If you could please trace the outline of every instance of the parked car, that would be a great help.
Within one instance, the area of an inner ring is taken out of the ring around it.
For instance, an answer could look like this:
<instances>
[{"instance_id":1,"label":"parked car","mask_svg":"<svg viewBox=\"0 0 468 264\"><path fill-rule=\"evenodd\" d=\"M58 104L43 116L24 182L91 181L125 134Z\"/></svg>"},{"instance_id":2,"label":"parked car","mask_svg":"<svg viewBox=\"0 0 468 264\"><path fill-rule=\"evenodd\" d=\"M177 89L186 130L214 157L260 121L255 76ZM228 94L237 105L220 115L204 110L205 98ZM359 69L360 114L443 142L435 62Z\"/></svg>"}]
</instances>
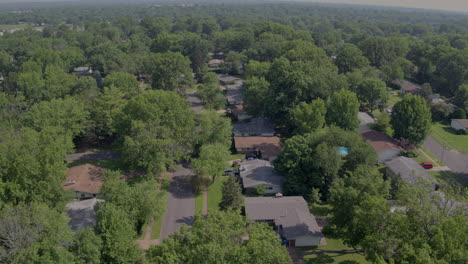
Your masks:
<instances>
[{"instance_id":1,"label":"parked car","mask_svg":"<svg viewBox=\"0 0 468 264\"><path fill-rule=\"evenodd\" d=\"M223 174L225 176L229 175L230 174L234 174L238 173L238 171L234 169L230 168L228 169L226 169Z\"/></svg>"},{"instance_id":2,"label":"parked car","mask_svg":"<svg viewBox=\"0 0 468 264\"><path fill-rule=\"evenodd\" d=\"M431 169L433 168L433 164L430 162L425 162L421 163L421 164L424 169Z\"/></svg>"}]
</instances>

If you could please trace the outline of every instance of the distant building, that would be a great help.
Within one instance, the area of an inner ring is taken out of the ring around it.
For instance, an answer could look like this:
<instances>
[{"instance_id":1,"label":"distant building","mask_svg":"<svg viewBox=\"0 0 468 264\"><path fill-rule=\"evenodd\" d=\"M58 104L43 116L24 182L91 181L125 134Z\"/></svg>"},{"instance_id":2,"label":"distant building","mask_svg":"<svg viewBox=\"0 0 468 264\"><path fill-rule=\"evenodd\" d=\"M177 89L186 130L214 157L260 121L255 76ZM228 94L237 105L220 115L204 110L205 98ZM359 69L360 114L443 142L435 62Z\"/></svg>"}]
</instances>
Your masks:
<instances>
[{"instance_id":1,"label":"distant building","mask_svg":"<svg viewBox=\"0 0 468 264\"><path fill-rule=\"evenodd\" d=\"M468 130L468 119L452 119L451 122L451 127L455 130Z\"/></svg>"},{"instance_id":2,"label":"distant building","mask_svg":"<svg viewBox=\"0 0 468 264\"><path fill-rule=\"evenodd\" d=\"M233 124L233 130L234 136L238 137L253 136L275 136L275 128L272 122L266 118L260 117L256 117L251 119L247 122L237 123Z\"/></svg>"},{"instance_id":3,"label":"distant building","mask_svg":"<svg viewBox=\"0 0 468 264\"><path fill-rule=\"evenodd\" d=\"M187 95L188 97L186 101L186 102L190 104L191 106L190 108L197 113L201 113L202 111L202 101L199 99L194 91L187 91Z\"/></svg>"},{"instance_id":4,"label":"distant building","mask_svg":"<svg viewBox=\"0 0 468 264\"><path fill-rule=\"evenodd\" d=\"M421 94L423 90L423 89L421 86L406 80L396 80L392 81L392 83L400 88L403 95L408 93L415 94Z\"/></svg>"},{"instance_id":5,"label":"distant building","mask_svg":"<svg viewBox=\"0 0 468 264\"><path fill-rule=\"evenodd\" d=\"M94 209L95 205L99 202L103 202L103 200L99 200L95 198L79 201L75 201L71 202L66 205L67 213L70 218L69 224L74 232L77 232L85 228L90 227L94 227L96 224L96 218Z\"/></svg>"},{"instance_id":6,"label":"distant building","mask_svg":"<svg viewBox=\"0 0 468 264\"><path fill-rule=\"evenodd\" d=\"M232 105L230 110L229 108L228 111L228 112L234 116L237 120L241 121L246 120L252 118L252 116L248 114L244 111L244 107L243 104L240 104L236 105Z\"/></svg>"},{"instance_id":7,"label":"distant building","mask_svg":"<svg viewBox=\"0 0 468 264\"><path fill-rule=\"evenodd\" d=\"M93 72L92 67L76 67L78 68L74 68L73 72L78 76L88 76L92 74Z\"/></svg>"},{"instance_id":8,"label":"distant building","mask_svg":"<svg viewBox=\"0 0 468 264\"><path fill-rule=\"evenodd\" d=\"M436 180L417 162L413 159L401 156L385 163L387 166L386 173L387 177L394 179L398 178L412 185L420 185L424 186L427 185L435 190L438 184L437 180Z\"/></svg>"},{"instance_id":9,"label":"distant building","mask_svg":"<svg viewBox=\"0 0 468 264\"><path fill-rule=\"evenodd\" d=\"M401 149L397 142L386 134L375 130L366 130L361 132L361 134L369 145L377 152L378 156L378 162L383 163L391 160L399 156Z\"/></svg>"},{"instance_id":10,"label":"distant building","mask_svg":"<svg viewBox=\"0 0 468 264\"><path fill-rule=\"evenodd\" d=\"M260 153L261 158L267 160L273 160L279 154L281 147L280 138L275 136L269 137L263 137L253 136L251 137L234 137L234 143L237 153L241 154Z\"/></svg>"},{"instance_id":11,"label":"distant building","mask_svg":"<svg viewBox=\"0 0 468 264\"><path fill-rule=\"evenodd\" d=\"M257 159L251 160L245 160L241 162L239 171L242 185L246 193L255 193L255 188L262 185L265 186L265 193L273 194L282 192L282 186L283 176L278 173L274 168L271 162L263 160Z\"/></svg>"},{"instance_id":12,"label":"distant building","mask_svg":"<svg viewBox=\"0 0 468 264\"><path fill-rule=\"evenodd\" d=\"M279 196L277 197L248 197L244 198L246 216L250 220L258 222L265 222L271 225L281 238L288 241L290 247L318 246L322 242L323 236L321 229L318 225L315 218L310 212L306 201L300 196Z\"/></svg>"},{"instance_id":13,"label":"distant building","mask_svg":"<svg viewBox=\"0 0 468 264\"><path fill-rule=\"evenodd\" d=\"M224 65L225 62L222 60L218 59L214 59L209 61L208 62L208 67L211 68L218 68Z\"/></svg>"},{"instance_id":14,"label":"distant building","mask_svg":"<svg viewBox=\"0 0 468 264\"><path fill-rule=\"evenodd\" d=\"M85 199L94 198L100 193L100 189L103 183L102 177L101 177L104 170L103 168L90 164L85 164L73 167L68 170L66 180L62 182L63 189L75 191L75 199Z\"/></svg>"},{"instance_id":15,"label":"distant building","mask_svg":"<svg viewBox=\"0 0 468 264\"><path fill-rule=\"evenodd\" d=\"M226 89L226 98L230 106L231 105L239 105L243 104L244 96L244 90L243 88L244 80L238 79L237 80L229 82L225 85ZM235 83L231 84L229 84L233 82Z\"/></svg>"}]
</instances>

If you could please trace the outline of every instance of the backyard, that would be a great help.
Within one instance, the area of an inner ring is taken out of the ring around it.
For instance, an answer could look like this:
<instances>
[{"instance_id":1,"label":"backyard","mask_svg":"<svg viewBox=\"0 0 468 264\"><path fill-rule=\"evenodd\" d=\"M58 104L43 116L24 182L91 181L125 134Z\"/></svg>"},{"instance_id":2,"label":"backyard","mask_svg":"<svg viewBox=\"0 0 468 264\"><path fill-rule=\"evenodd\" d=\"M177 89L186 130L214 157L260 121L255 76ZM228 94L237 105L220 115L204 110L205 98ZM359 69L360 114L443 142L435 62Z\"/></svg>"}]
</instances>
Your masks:
<instances>
[{"instance_id":1,"label":"backyard","mask_svg":"<svg viewBox=\"0 0 468 264\"><path fill-rule=\"evenodd\" d=\"M446 148L450 150L455 150L464 153L468 153L468 135L457 135L453 129L448 125L443 124L439 123L434 123L432 126L432 130L430 135L442 145Z\"/></svg>"}]
</instances>

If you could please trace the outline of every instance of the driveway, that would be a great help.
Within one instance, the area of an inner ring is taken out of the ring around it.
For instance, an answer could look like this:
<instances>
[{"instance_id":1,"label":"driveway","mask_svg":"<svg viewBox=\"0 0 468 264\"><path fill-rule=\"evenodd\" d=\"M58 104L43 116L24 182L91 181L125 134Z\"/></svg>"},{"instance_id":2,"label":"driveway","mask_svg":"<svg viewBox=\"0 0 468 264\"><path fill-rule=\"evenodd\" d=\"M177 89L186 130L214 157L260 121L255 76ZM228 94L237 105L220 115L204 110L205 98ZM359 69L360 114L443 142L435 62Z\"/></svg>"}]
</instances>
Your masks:
<instances>
[{"instance_id":1,"label":"driveway","mask_svg":"<svg viewBox=\"0 0 468 264\"><path fill-rule=\"evenodd\" d=\"M107 151L103 151L93 152L89 151L77 153L70 154L66 156L66 160L69 162L77 161L82 160L110 160L117 159L121 156L119 154L115 152L110 150L105 150Z\"/></svg>"},{"instance_id":2,"label":"driveway","mask_svg":"<svg viewBox=\"0 0 468 264\"><path fill-rule=\"evenodd\" d=\"M193 171L189 168L180 166L174 173L169 189L168 200L166 211L163 221L160 238L162 239L178 231L183 223L189 225L193 224L193 220L195 211L195 196L192 190L192 187L189 181L190 177L194 175Z\"/></svg>"},{"instance_id":3,"label":"driveway","mask_svg":"<svg viewBox=\"0 0 468 264\"><path fill-rule=\"evenodd\" d=\"M433 153L438 159L447 165L451 170L459 175L463 180L468 185L468 154L464 153L460 153L455 151L451 151L446 149L433 138L429 135L424 142L423 146Z\"/></svg>"}]
</instances>

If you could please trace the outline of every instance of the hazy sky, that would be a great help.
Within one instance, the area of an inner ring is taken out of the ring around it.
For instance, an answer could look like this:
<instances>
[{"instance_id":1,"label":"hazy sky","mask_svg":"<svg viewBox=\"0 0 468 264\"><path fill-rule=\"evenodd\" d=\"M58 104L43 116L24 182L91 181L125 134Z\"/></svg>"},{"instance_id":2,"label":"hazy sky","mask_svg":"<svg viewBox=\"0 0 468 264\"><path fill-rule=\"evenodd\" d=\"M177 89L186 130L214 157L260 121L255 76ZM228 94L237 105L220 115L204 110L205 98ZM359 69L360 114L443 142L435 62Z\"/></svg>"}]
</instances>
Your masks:
<instances>
[{"instance_id":1,"label":"hazy sky","mask_svg":"<svg viewBox=\"0 0 468 264\"><path fill-rule=\"evenodd\" d=\"M468 0L301 0L304 1L313 2L336 3L362 4L384 5L393 6L398 6L411 7L422 8L437 9L448 10L461 11L468 12Z\"/></svg>"},{"instance_id":2,"label":"hazy sky","mask_svg":"<svg viewBox=\"0 0 468 264\"><path fill-rule=\"evenodd\" d=\"M294 1L319 2L328 3L336 3L359 4L383 5L392 6L412 7L421 8L437 9L446 10L461 11L468 12L468 0L291 0ZM25 2L42 2L75 1L83 1L81 0L0 0L0 3ZM95 0L96 4L102 0ZM105 1L109 3L109 0ZM127 1L132 2L131 0Z\"/></svg>"}]
</instances>

